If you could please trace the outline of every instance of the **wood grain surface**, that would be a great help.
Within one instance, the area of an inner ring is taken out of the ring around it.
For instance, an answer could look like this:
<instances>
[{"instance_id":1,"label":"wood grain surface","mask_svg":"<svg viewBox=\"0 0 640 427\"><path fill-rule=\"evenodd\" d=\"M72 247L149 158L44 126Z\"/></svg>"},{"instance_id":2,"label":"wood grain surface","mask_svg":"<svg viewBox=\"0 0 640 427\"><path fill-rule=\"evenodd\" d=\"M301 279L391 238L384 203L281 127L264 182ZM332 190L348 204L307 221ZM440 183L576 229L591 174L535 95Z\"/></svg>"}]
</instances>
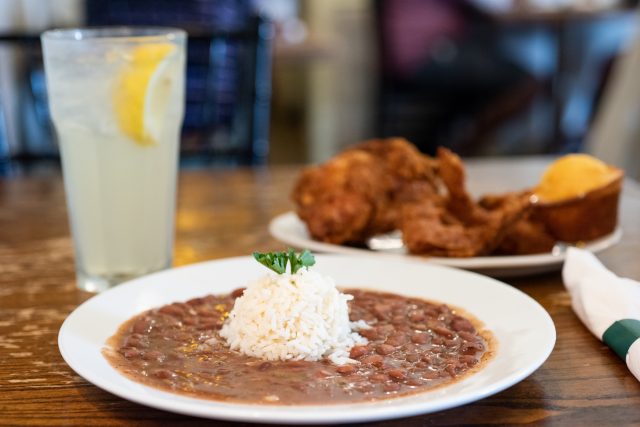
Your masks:
<instances>
[{"instance_id":1,"label":"wood grain surface","mask_svg":"<svg viewBox=\"0 0 640 427\"><path fill-rule=\"evenodd\" d=\"M70 238L61 176L0 179L0 425L117 425L136 426L159 425L241 425L233 423L204 420L160 411L126 401L99 389L80 378L62 360L57 347L57 333L65 317L90 295L77 290L75 285L72 242ZM511 284L539 301L551 314L557 329L556 347L547 362L529 378L496 395L462 407L418 417L368 424L378 426L477 425L538 425L561 426L640 425L640 383L628 372L624 363L588 332L572 312L568 295L564 290L559 273L507 280ZM186 171L180 175L175 265L282 248L268 233L267 226L271 218L292 208L288 195L298 168L223 171ZM624 235L620 244L602 253L601 260L618 274L640 279L640 191L630 184L625 188L621 216ZM532 178L530 168L518 168L526 180ZM502 171L492 166L480 170Z\"/></svg>"}]
</instances>

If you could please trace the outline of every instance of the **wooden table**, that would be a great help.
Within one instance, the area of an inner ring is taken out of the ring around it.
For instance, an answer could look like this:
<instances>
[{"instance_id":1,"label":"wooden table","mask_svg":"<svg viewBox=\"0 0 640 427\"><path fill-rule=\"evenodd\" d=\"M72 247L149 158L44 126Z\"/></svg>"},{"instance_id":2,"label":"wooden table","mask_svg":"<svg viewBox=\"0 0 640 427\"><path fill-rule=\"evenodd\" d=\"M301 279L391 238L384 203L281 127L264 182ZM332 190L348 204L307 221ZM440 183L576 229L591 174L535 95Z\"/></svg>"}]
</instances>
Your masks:
<instances>
[{"instance_id":1,"label":"wooden table","mask_svg":"<svg viewBox=\"0 0 640 427\"><path fill-rule=\"evenodd\" d=\"M204 420L163 412L125 401L86 382L72 371L61 358L57 346L57 333L65 317L90 295L77 291L74 279L73 255L60 175L0 180L0 425L163 425L167 424L200 425ZM476 424L613 425L620 426L640 423L640 385L617 357L586 330L573 313L559 273L507 280L514 286L535 298L550 312L557 329L556 347L547 362L526 380L496 395L466 406L429 415L372 424L382 426L411 426ZM245 255L254 250L275 250L283 247L269 236L266 226L272 217L292 208L287 196L298 168L272 168L259 170L213 171L186 171L180 177L175 263L179 265L228 256ZM640 280L640 189L629 181L625 186L621 220L625 235L621 243L603 253L601 259L617 273ZM547 160L529 159L509 162L476 162L470 168L470 186L476 192L488 189L498 191L534 183ZM210 421L210 425L230 425L234 423Z\"/></svg>"}]
</instances>

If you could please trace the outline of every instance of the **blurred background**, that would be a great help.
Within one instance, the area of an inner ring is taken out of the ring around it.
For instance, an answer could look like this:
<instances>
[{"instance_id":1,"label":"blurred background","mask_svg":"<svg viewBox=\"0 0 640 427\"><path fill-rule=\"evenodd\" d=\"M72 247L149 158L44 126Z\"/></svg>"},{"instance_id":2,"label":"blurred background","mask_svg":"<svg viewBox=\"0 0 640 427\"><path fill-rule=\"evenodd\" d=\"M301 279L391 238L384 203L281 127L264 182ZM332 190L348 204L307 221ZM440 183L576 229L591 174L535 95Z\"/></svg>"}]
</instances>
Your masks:
<instances>
[{"instance_id":1,"label":"blurred background","mask_svg":"<svg viewBox=\"0 0 640 427\"><path fill-rule=\"evenodd\" d=\"M164 25L184 28L189 32L186 112L181 149L183 167L232 167L240 165L294 164L324 161L344 147L370 137L404 136L428 154L441 144L465 156L499 156L589 151L634 173L640 166L640 48L634 39L639 15L636 0L275 0L0 0L0 175L35 173L58 167L56 140L49 120L39 38L41 31L55 27L115 25Z\"/></svg>"}]
</instances>

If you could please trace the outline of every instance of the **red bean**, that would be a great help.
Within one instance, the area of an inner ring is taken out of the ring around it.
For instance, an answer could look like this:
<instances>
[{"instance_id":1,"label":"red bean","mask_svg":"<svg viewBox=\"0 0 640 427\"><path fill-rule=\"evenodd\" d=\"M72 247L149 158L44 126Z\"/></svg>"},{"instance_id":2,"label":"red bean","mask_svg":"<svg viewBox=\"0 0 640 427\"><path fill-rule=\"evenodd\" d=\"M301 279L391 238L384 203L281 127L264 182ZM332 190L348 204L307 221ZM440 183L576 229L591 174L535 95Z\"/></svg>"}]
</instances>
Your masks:
<instances>
[{"instance_id":1,"label":"red bean","mask_svg":"<svg viewBox=\"0 0 640 427\"><path fill-rule=\"evenodd\" d=\"M172 304L160 308L159 311L161 313L177 317L181 317L185 314L185 310L180 306L176 304Z\"/></svg>"},{"instance_id":2,"label":"red bean","mask_svg":"<svg viewBox=\"0 0 640 427\"><path fill-rule=\"evenodd\" d=\"M151 330L153 328L153 324L151 320L146 318L142 318L134 323L132 330L134 333L143 334L148 334Z\"/></svg>"},{"instance_id":3,"label":"red bean","mask_svg":"<svg viewBox=\"0 0 640 427\"><path fill-rule=\"evenodd\" d=\"M419 344L423 344L427 343L429 339L429 335L425 333L414 333L411 337L411 341L414 343Z\"/></svg>"},{"instance_id":4,"label":"red bean","mask_svg":"<svg viewBox=\"0 0 640 427\"><path fill-rule=\"evenodd\" d=\"M482 343L478 342L465 342L462 347L463 347L463 352L469 349L472 349L474 353L475 352L479 351L483 351L485 347Z\"/></svg>"},{"instance_id":5,"label":"red bean","mask_svg":"<svg viewBox=\"0 0 640 427\"><path fill-rule=\"evenodd\" d=\"M402 334L397 334L388 338L385 343L392 346L397 347L401 346L406 343L408 339L406 335Z\"/></svg>"},{"instance_id":6,"label":"red bean","mask_svg":"<svg viewBox=\"0 0 640 427\"><path fill-rule=\"evenodd\" d=\"M425 310L425 315L428 317L433 318L437 318L439 315L440 314L437 308L438 307L430 307L426 309Z\"/></svg>"},{"instance_id":7,"label":"red bean","mask_svg":"<svg viewBox=\"0 0 640 427\"><path fill-rule=\"evenodd\" d=\"M182 319L182 323L189 326L196 325L198 322L198 318L194 316L186 316Z\"/></svg>"},{"instance_id":8,"label":"red bean","mask_svg":"<svg viewBox=\"0 0 640 427\"><path fill-rule=\"evenodd\" d=\"M463 355L459 357L459 361L468 365L475 365L478 361L478 360L475 356L467 355Z\"/></svg>"},{"instance_id":9,"label":"red bean","mask_svg":"<svg viewBox=\"0 0 640 427\"><path fill-rule=\"evenodd\" d=\"M168 333L168 335L172 338L177 341L183 342L187 342L191 340L192 336L192 334L182 331L178 330L173 332Z\"/></svg>"},{"instance_id":10,"label":"red bean","mask_svg":"<svg viewBox=\"0 0 640 427\"><path fill-rule=\"evenodd\" d=\"M364 337L371 341L377 340L379 336L378 331L374 328L370 328L372 329L365 329L358 331L359 334Z\"/></svg>"},{"instance_id":11,"label":"red bean","mask_svg":"<svg viewBox=\"0 0 640 427\"><path fill-rule=\"evenodd\" d=\"M408 385L413 386L420 386L424 383L423 382L421 379L415 378L411 378L406 381L407 386Z\"/></svg>"},{"instance_id":12,"label":"red bean","mask_svg":"<svg viewBox=\"0 0 640 427\"><path fill-rule=\"evenodd\" d=\"M383 386L383 390L386 392L392 392L397 391L401 388L400 384L396 383L388 383L390 384L386 384Z\"/></svg>"},{"instance_id":13,"label":"red bean","mask_svg":"<svg viewBox=\"0 0 640 427\"><path fill-rule=\"evenodd\" d=\"M127 347L139 348L142 347L140 339L133 337L128 337L124 342L124 346Z\"/></svg>"},{"instance_id":14,"label":"red bean","mask_svg":"<svg viewBox=\"0 0 640 427\"><path fill-rule=\"evenodd\" d=\"M171 352L169 355L169 357L177 360L184 360L187 356L184 354L180 352Z\"/></svg>"},{"instance_id":15,"label":"red bean","mask_svg":"<svg viewBox=\"0 0 640 427\"><path fill-rule=\"evenodd\" d=\"M425 318L425 314L423 311L419 310L415 310L415 311L410 312L408 316L409 320L414 323L422 322Z\"/></svg>"},{"instance_id":16,"label":"red bean","mask_svg":"<svg viewBox=\"0 0 640 427\"><path fill-rule=\"evenodd\" d=\"M420 355L413 353L406 355L405 360L408 362L414 363L419 361L421 357L420 356Z\"/></svg>"},{"instance_id":17,"label":"red bean","mask_svg":"<svg viewBox=\"0 0 640 427\"><path fill-rule=\"evenodd\" d=\"M431 341L435 345L443 345L444 343L444 339L440 336L434 336Z\"/></svg>"},{"instance_id":18,"label":"red bean","mask_svg":"<svg viewBox=\"0 0 640 427\"><path fill-rule=\"evenodd\" d=\"M358 370L357 369L354 365L348 364L340 366L335 370L339 373L343 375L349 375L354 373Z\"/></svg>"},{"instance_id":19,"label":"red bean","mask_svg":"<svg viewBox=\"0 0 640 427\"><path fill-rule=\"evenodd\" d=\"M367 380L367 378L363 376L357 374L357 370L356 373L352 375L346 377L346 378L349 382L354 383L366 382Z\"/></svg>"},{"instance_id":20,"label":"red bean","mask_svg":"<svg viewBox=\"0 0 640 427\"><path fill-rule=\"evenodd\" d=\"M426 371L422 373L422 378L427 380L431 380L441 378L442 375L441 372L437 371Z\"/></svg>"},{"instance_id":21,"label":"red bean","mask_svg":"<svg viewBox=\"0 0 640 427\"><path fill-rule=\"evenodd\" d=\"M360 345L358 346L354 346L350 351L350 353L349 357L353 359L357 359L365 355L370 351L369 347L368 347L364 345Z\"/></svg>"},{"instance_id":22,"label":"red bean","mask_svg":"<svg viewBox=\"0 0 640 427\"><path fill-rule=\"evenodd\" d=\"M401 381L405 379L406 379L407 375L406 371L401 369L392 369L387 371L387 373L393 380L397 381Z\"/></svg>"},{"instance_id":23,"label":"red bean","mask_svg":"<svg viewBox=\"0 0 640 427\"><path fill-rule=\"evenodd\" d=\"M270 362L264 362L260 364L257 369L260 371L264 371L268 370L273 367L273 364Z\"/></svg>"},{"instance_id":24,"label":"red bean","mask_svg":"<svg viewBox=\"0 0 640 427\"><path fill-rule=\"evenodd\" d=\"M392 353L395 351L395 347L391 345L385 344L381 344L376 347L376 352L381 355L387 355Z\"/></svg>"},{"instance_id":25,"label":"red bean","mask_svg":"<svg viewBox=\"0 0 640 427\"><path fill-rule=\"evenodd\" d=\"M193 308L193 307L185 303L174 303L174 305L176 305L180 307L186 312L191 314L195 316L196 312Z\"/></svg>"},{"instance_id":26,"label":"red bean","mask_svg":"<svg viewBox=\"0 0 640 427\"><path fill-rule=\"evenodd\" d=\"M166 317L158 319L154 328L158 333L160 329L160 328L164 329L168 328L181 327L181 317L167 316Z\"/></svg>"},{"instance_id":27,"label":"red bean","mask_svg":"<svg viewBox=\"0 0 640 427\"><path fill-rule=\"evenodd\" d=\"M396 315L391 319L391 323L394 325L401 325L405 323L406 323L406 316L404 315Z\"/></svg>"},{"instance_id":28,"label":"red bean","mask_svg":"<svg viewBox=\"0 0 640 427\"><path fill-rule=\"evenodd\" d=\"M170 371L166 369L159 369L154 371L153 370L153 375L158 378L161 379L167 379L172 377L173 375L174 374Z\"/></svg>"},{"instance_id":29,"label":"red bean","mask_svg":"<svg viewBox=\"0 0 640 427\"><path fill-rule=\"evenodd\" d=\"M369 393L373 391L374 391L374 386L371 384L361 384L356 387L355 390L361 393Z\"/></svg>"},{"instance_id":30,"label":"red bean","mask_svg":"<svg viewBox=\"0 0 640 427\"><path fill-rule=\"evenodd\" d=\"M449 307L445 304L438 306L438 310L441 314L446 315L451 315L452 313L452 312Z\"/></svg>"},{"instance_id":31,"label":"red bean","mask_svg":"<svg viewBox=\"0 0 640 427\"><path fill-rule=\"evenodd\" d=\"M158 361L162 361L165 357L161 352L154 350L142 353L142 358L149 361L152 360Z\"/></svg>"},{"instance_id":32,"label":"red bean","mask_svg":"<svg viewBox=\"0 0 640 427\"><path fill-rule=\"evenodd\" d=\"M391 333L395 330L394 326L389 324L383 324L376 327L376 329L377 333L381 336L385 336Z\"/></svg>"},{"instance_id":33,"label":"red bean","mask_svg":"<svg viewBox=\"0 0 640 427\"><path fill-rule=\"evenodd\" d=\"M459 343L459 341L455 339L449 339L444 341L444 345L450 348L454 348L458 347Z\"/></svg>"},{"instance_id":34,"label":"red bean","mask_svg":"<svg viewBox=\"0 0 640 427\"><path fill-rule=\"evenodd\" d=\"M397 333L406 334L410 335L411 332L413 332L413 328L405 321L404 323L397 325L396 324L396 329L395 329Z\"/></svg>"},{"instance_id":35,"label":"red bean","mask_svg":"<svg viewBox=\"0 0 640 427\"><path fill-rule=\"evenodd\" d=\"M205 311L207 312L202 313L198 312L196 315L200 322L205 322L218 320L221 318L221 314L218 312L213 312L209 310Z\"/></svg>"},{"instance_id":36,"label":"red bean","mask_svg":"<svg viewBox=\"0 0 640 427\"><path fill-rule=\"evenodd\" d=\"M389 304L376 304L372 310L374 314L378 320L387 320L390 318L391 314L391 310L392 306Z\"/></svg>"},{"instance_id":37,"label":"red bean","mask_svg":"<svg viewBox=\"0 0 640 427\"><path fill-rule=\"evenodd\" d=\"M455 365L450 363L445 366L445 370L448 372L451 377L455 377L457 375L456 371L456 367Z\"/></svg>"},{"instance_id":38,"label":"red bean","mask_svg":"<svg viewBox=\"0 0 640 427\"><path fill-rule=\"evenodd\" d=\"M213 330L218 328L221 324L217 319L208 319L204 318L199 324L197 328L199 330Z\"/></svg>"},{"instance_id":39,"label":"red bean","mask_svg":"<svg viewBox=\"0 0 640 427\"><path fill-rule=\"evenodd\" d=\"M220 302L218 298L212 295L208 295L204 297L204 301L206 305L212 306L216 305Z\"/></svg>"},{"instance_id":40,"label":"red bean","mask_svg":"<svg viewBox=\"0 0 640 427\"><path fill-rule=\"evenodd\" d=\"M462 330L460 331L458 331L458 335L463 339L467 341L474 342L476 339L476 335L475 335L472 333Z\"/></svg>"},{"instance_id":41,"label":"red bean","mask_svg":"<svg viewBox=\"0 0 640 427\"><path fill-rule=\"evenodd\" d=\"M373 383L378 383L387 381L389 378L386 374L380 373L376 373L369 376L369 380Z\"/></svg>"},{"instance_id":42,"label":"red bean","mask_svg":"<svg viewBox=\"0 0 640 427\"><path fill-rule=\"evenodd\" d=\"M140 349L142 348L146 348L148 347L148 343L144 340L131 336L125 340L125 346L128 347L132 347Z\"/></svg>"},{"instance_id":43,"label":"red bean","mask_svg":"<svg viewBox=\"0 0 640 427\"><path fill-rule=\"evenodd\" d=\"M472 333L475 333L475 328L472 323L468 320L464 318L457 316L458 317L454 317L453 321L451 323L451 327L456 331L464 331Z\"/></svg>"},{"instance_id":44,"label":"red bean","mask_svg":"<svg viewBox=\"0 0 640 427\"><path fill-rule=\"evenodd\" d=\"M360 360L360 362L366 365L372 365L378 367L382 366L384 363L384 358L379 355L376 354L372 355L368 355L364 357Z\"/></svg>"},{"instance_id":45,"label":"red bean","mask_svg":"<svg viewBox=\"0 0 640 427\"><path fill-rule=\"evenodd\" d=\"M452 338L454 335L454 333L450 330L444 327L438 326L432 328L433 331L438 334L448 338Z\"/></svg>"},{"instance_id":46,"label":"red bean","mask_svg":"<svg viewBox=\"0 0 640 427\"><path fill-rule=\"evenodd\" d=\"M136 358L140 356L140 351L135 348L127 348L122 350L122 354L125 358L129 359Z\"/></svg>"},{"instance_id":47,"label":"red bean","mask_svg":"<svg viewBox=\"0 0 640 427\"><path fill-rule=\"evenodd\" d=\"M205 303L205 299L200 297L198 298L194 298L186 302L187 305L195 307L202 305Z\"/></svg>"},{"instance_id":48,"label":"red bean","mask_svg":"<svg viewBox=\"0 0 640 427\"><path fill-rule=\"evenodd\" d=\"M406 316L406 310L407 310L404 304L402 303L397 303L392 306L392 312L393 316L397 316L401 315Z\"/></svg>"}]
</instances>

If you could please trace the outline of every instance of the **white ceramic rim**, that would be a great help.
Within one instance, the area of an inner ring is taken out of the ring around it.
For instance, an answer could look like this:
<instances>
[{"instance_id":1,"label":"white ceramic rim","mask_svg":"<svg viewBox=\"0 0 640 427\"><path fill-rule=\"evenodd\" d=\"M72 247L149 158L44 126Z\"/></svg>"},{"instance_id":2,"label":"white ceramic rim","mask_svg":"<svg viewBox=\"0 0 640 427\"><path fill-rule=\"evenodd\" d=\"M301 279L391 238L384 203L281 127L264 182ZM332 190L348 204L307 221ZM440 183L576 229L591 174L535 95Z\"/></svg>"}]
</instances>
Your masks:
<instances>
[{"instance_id":1,"label":"white ceramic rim","mask_svg":"<svg viewBox=\"0 0 640 427\"><path fill-rule=\"evenodd\" d=\"M556 255L549 253L529 255L495 256L472 257L468 258L424 257L412 255L381 251L374 251L362 248L358 248L332 244L317 241L310 238L305 225L299 218L295 212L287 212L273 218L269 225L269 232L275 239L298 248L305 248L316 252L350 255L385 257L413 258L424 262L453 267L481 271L485 269L517 269L521 268L559 265L564 262L567 253L561 253ZM582 248L596 254L618 243L622 236L622 230L619 226L613 233L588 243Z\"/></svg>"},{"instance_id":2,"label":"white ceramic rim","mask_svg":"<svg viewBox=\"0 0 640 427\"><path fill-rule=\"evenodd\" d=\"M133 315L152 307L209 293L226 292L238 287L264 269L249 257L232 258L202 263L165 271L131 281L91 298L70 314L60 329L58 343L62 356L72 369L91 383L122 398L152 407L178 413L202 417L246 422L316 424L360 422L404 417L447 409L475 401L499 392L527 377L547 359L555 344L555 328L549 315L536 301L509 285L474 273L403 259L381 261L370 257L354 257L319 255L317 265L347 287L364 282L370 288L417 296L436 295L434 299L450 303L476 314L494 334L498 342L496 356L480 371L452 384L429 392L369 403L314 406L295 406L224 403L182 396L160 391L129 380L112 368L100 353L105 341L121 323ZM239 273L216 289L212 284L212 277L220 279L231 271ZM412 282L404 286L389 279L399 277ZM436 285L447 282L445 287Z\"/></svg>"}]
</instances>

